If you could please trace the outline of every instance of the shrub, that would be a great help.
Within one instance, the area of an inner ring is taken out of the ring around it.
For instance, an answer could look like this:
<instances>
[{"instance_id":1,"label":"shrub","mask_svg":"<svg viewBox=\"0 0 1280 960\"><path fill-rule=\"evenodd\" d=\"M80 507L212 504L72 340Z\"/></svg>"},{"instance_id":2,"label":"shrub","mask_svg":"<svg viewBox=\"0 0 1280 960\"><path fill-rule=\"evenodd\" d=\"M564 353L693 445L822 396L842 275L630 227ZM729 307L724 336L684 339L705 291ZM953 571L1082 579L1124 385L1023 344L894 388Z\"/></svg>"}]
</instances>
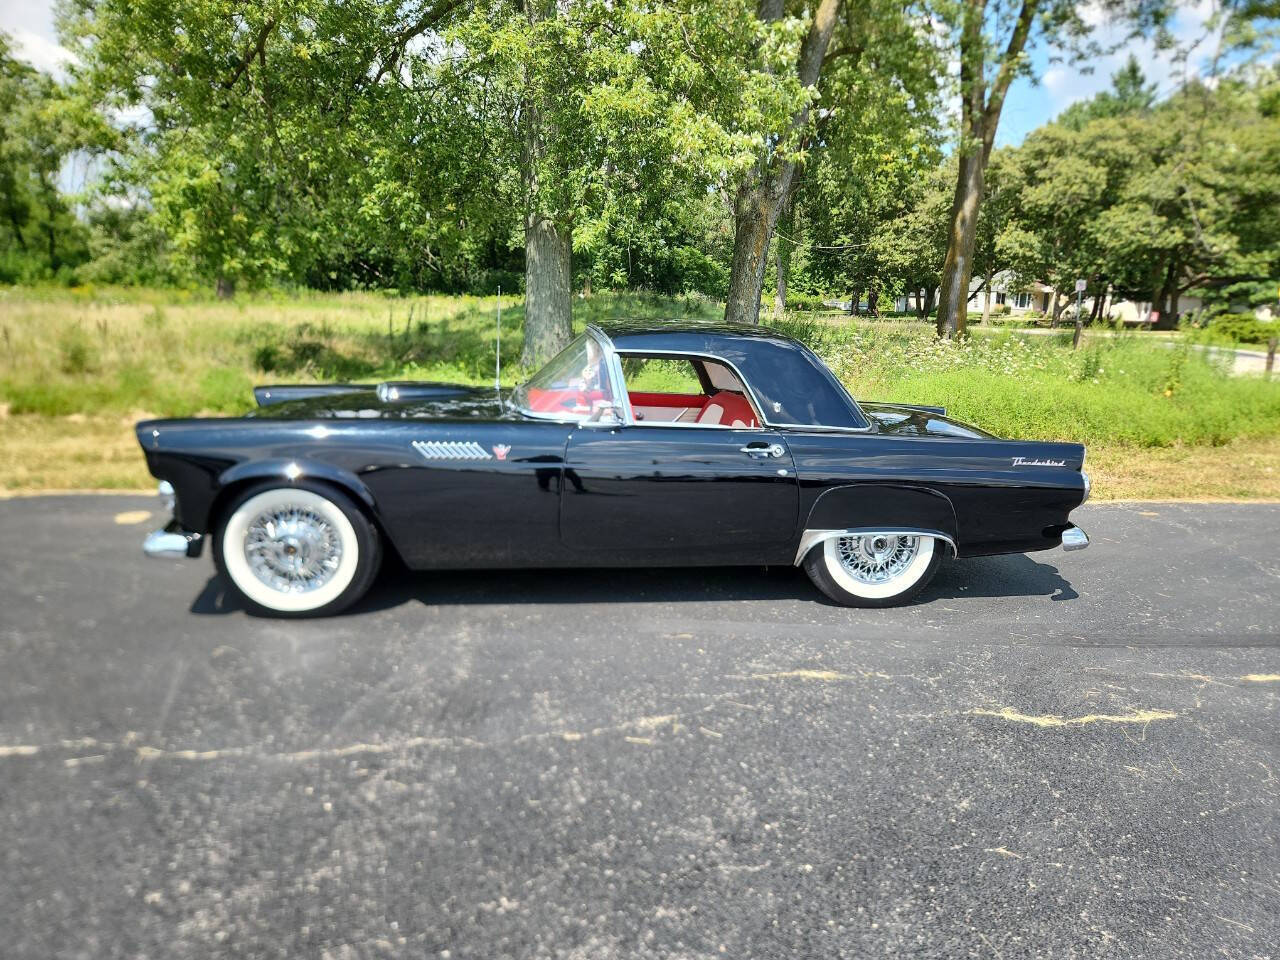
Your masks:
<instances>
[{"instance_id":1,"label":"shrub","mask_svg":"<svg viewBox=\"0 0 1280 960\"><path fill-rule=\"evenodd\" d=\"M1207 320L1207 329L1217 335L1226 337L1237 342L1263 344L1271 337L1280 335L1280 323L1275 321L1267 322L1260 321L1252 314L1240 313L1238 314L1222 314Z\"/></svg>"}]
</instances>

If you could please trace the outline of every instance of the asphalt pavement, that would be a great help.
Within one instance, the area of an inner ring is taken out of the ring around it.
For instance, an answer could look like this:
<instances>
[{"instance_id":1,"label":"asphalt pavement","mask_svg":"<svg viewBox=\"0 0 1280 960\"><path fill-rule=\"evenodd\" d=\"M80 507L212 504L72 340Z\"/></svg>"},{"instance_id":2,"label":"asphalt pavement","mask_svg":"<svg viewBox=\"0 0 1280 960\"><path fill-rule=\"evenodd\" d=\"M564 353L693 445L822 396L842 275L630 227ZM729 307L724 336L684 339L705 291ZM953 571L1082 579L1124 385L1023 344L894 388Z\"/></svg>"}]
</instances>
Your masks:
<instances>
[{"instance_id":1,"label":"asphalt pavement","mask_svg":"<svg viewBox=\"0 0 1280 960\"><path fill-rule=\"evenodd\" d=\"M412 958L1280 957L1280 555L1280 505L1090 505L1075 514L1094 542L1088 551L949 562L916 606L875 612L834 607L795 569L477 572L412 576L392 569L359 607L333 620L286 622L251 617L230 601L209 560L151 562L140 556L141 536L163 519L151 497L55 497L0 501L0 949L4 958Z\"/></svg>"}]
</instances>

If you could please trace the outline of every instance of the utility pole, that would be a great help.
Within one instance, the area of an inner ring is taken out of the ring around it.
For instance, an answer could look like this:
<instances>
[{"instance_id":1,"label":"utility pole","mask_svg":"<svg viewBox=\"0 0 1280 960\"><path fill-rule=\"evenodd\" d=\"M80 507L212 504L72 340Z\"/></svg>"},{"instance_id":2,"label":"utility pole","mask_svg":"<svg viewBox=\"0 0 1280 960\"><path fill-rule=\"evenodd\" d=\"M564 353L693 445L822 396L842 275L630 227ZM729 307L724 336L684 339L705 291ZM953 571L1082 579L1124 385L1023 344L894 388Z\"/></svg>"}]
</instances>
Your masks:
<instances>
[{"instance_id":1,"label":"utility pole","mask_svg":"<svg viewBox=\"0 0 1280 960\"><path fill-rule=\"evenodd\" d=\"M1077 308L1075 318L1075 327L1073 339L1073 350L1078 349L1082 334L1082 297L1087 284L1086 280L1078 278L1075 282L1075 288L1077 295Z\"/></svg>"}]
</instances>

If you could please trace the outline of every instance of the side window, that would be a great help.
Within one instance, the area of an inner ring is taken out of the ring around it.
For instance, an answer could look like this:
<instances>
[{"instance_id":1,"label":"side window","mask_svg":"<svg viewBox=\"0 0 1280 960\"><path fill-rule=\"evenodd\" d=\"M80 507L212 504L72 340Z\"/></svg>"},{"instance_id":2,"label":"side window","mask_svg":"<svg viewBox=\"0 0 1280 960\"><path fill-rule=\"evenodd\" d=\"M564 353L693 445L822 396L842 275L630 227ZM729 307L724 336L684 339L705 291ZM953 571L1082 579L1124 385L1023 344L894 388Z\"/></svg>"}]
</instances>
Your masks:
<instances>
[{"instance_id":1,"label":"side window","mask_svg":"<svg viewBox=\"0 0 1280 960\"><path fill-rule=\"evenodd\" d=\"M760 420L744 385L729 366L708 358L692 357L621 355L624 383L635 422L656 425L743 428L760 427Z\"/></svg>"},{"instance_id":2,"label":"side window","mask_svg":"<svg viewBox=\"0 0 1280 960\"><path fill-rule=\"evenodd\" d=\"M669 393L701 395L704 391L700 380L691 362L684 358L670 358L623 356L621 360L625 384L629 392Z\"/></svg>"}]
</instances>

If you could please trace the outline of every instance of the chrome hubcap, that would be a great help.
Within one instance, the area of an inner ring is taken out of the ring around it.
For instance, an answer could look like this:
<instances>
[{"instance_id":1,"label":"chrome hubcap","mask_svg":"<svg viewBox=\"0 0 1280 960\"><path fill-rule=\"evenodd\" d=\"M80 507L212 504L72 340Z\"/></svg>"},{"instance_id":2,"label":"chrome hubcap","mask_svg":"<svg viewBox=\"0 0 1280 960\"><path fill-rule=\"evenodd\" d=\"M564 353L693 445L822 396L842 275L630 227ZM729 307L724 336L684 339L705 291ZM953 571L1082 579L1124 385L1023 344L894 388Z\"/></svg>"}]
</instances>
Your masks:
<instances>
[{"instance_id":1,"label":"chrome hubcap","mask_svg":"<svg viewBox=\"0 0 1280 960\"><path fill-rule=\"evenodd\" d=\"M839 538L837 546L841 566L850 576L862 583L873 584L885 583L903 573L919 552L920 538L911 536L871 535Z\"/></svg>"},{"instance_id":2,"label":"chrome hubcap","mask_svg":"<svg viewBox=\"0 0 1280 960\"><path fill-rule=\"evenodd\" d=\"M342 547L338 531L322 516L310 508L298 506L272 509L256 516L247 527L244 550L246 559L255 576L272 589L285 593L300 593L318 589L331 579L339 567L342 555Z\"/></svg>"}]
</instances>

